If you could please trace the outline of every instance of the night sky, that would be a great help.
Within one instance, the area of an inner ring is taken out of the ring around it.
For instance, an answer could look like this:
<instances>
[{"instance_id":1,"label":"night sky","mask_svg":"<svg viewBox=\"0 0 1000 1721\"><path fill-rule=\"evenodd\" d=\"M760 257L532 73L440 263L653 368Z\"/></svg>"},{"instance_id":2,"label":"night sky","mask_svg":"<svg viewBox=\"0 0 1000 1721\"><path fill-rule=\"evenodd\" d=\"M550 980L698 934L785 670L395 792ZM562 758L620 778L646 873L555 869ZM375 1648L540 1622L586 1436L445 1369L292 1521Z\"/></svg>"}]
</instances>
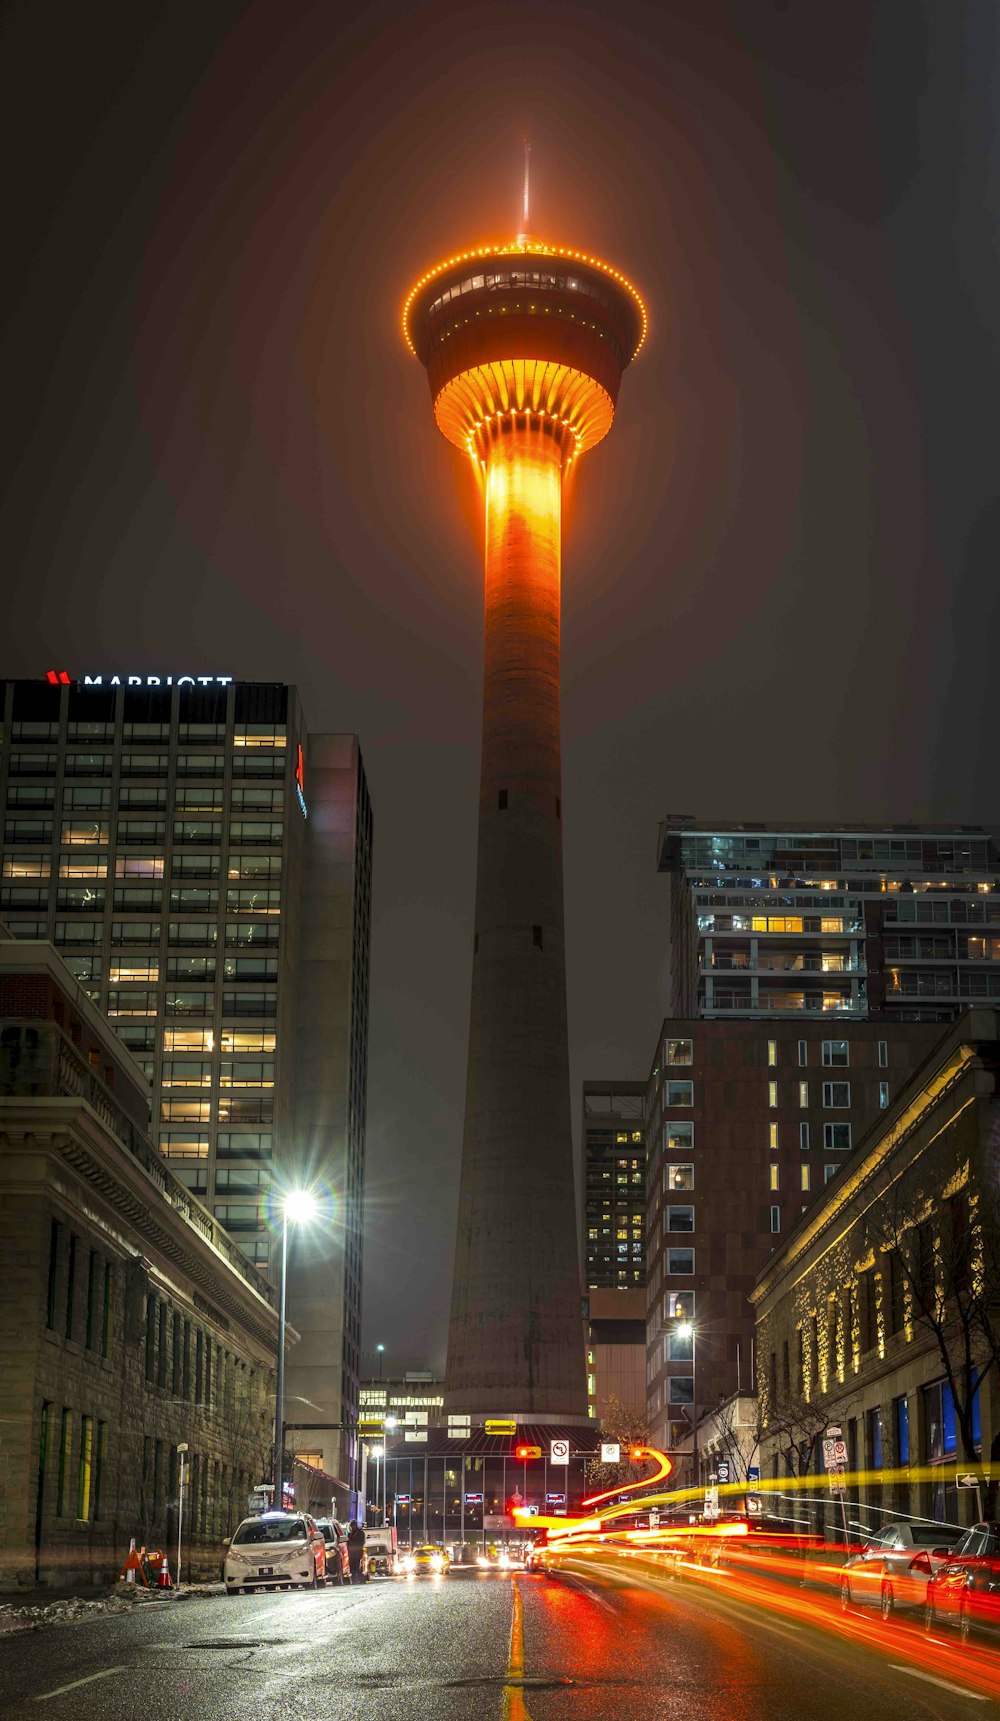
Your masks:
<instances>
[{"instance_id":1,"label":"night sky","mask_svg":"<svg viewBox=\"0 0 1000 1721\"><path fill-rule=\"evenodd\" d=\"M669 810L717 818L992 821L996 811L994 682L1000 499L997 453L1000 15L993 0L667 0L667 4L321 4L73 5L4 7L4 418L11 449L4 507L0 674L192 671L298 684L311 729L359 732L376 819L365 1344L386 1343L386 1362L443 1356L460 1146L473 906L481 650L480 532L473 475L433 426L426 380L400 339L401 299L426 266L471 244L510 239L518 227L522 135L533 139L533 231L610 259L636 282L651 311L651 338L624 381L613 435L580 465L569 501L564 560L564 790L573 1110L584 1077L645 1076L668 1000L666 882L655 873L656 822Z\"/></svg>"}]
</instances>

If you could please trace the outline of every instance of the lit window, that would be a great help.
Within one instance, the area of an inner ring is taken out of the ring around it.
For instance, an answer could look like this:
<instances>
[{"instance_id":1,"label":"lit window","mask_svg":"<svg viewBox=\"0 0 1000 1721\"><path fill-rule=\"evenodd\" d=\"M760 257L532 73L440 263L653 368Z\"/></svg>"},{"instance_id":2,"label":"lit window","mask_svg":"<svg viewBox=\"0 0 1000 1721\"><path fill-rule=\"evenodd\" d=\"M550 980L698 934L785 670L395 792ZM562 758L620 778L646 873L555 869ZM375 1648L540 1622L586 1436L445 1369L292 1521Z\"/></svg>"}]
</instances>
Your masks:
<instances>
[{"instance_id":1,"label":"lit window","mask_svg":"<svg viewBox=\"0 0 1000 1721\"><path fill-rule=\"evenodd\" d=\"M284 748L286 744L285 725L247 725L242 729L236 732L233 737L233 748Z\"/></svg>"},{"instance_id":2,"label":"lit window","mask_svg":"<svg viewBox=\"0 0 1000 1721\"><path fill-rule=\"evenodd\" d=\"M689 1163L672 1163L664 1166L663 1181L664 1193L668 1193L672 1190L692 1190L694 1186L694 1165Z\"/></svg>"},{"instance_id":3,"label":"lit window","mask_svg":"<svg viewBox=\"0 0 1000 1721\"><path fill-rule=\"evenodd\" d=\"M769 1146L771 1151L777 1151L779 1145L778 1132L778 1126L777 1122L771 1122L768 1127L769 1131Z\"/></svg>"},{"instance_id":4,"label":"lit window","mask_svg":"<svg viewBox=\"0 0 1000 1721\"><path fill-rule=\"evenodd\" d=\"M162 1068L161 1085L165 1088L184 1087L210 1087L212 1083L212 1065L210 1061L175 1059L164 1060Z\"/></svg>"},{"instance_id":5,"label":"lit window","mask_svg":"<svg viewBox=\"0 0 1000 1721\"><path fill-rule=\"evenodd\" d=\"M780 1188L779 1179L779 1166L776 1164L771 1164L769 1168L769 1186L772 1191L776 1191Z\"/></svg>"},{"instance_id":6,"label":"lit window","mask_svg":"<svg viewBox=\"0 0 1000 1721\"><path fill-rule=\"evenodd\" d=\"M773 1039L768 1039L768 1064L774 1067L777 1063L777 1041Z\"/></svg>"},{"instance_id":7,"label":"lit window","mask_svg":"<svg viewBox=\"0 0 1000 1721\"><path fill-rule=\"evenodd\" d=\"M801 916L764 916L756 915L751 917L751 929L756 932L799 933L803 932L803 922Z\"/></svg>"},{"instance_id":8,"label":"lit window","mask_svg":"<svg viewBox=\"0 0 1000 1721\"><path fill-rule=\"evenodd\" d=\"M667 1314L669 1318L691 1319L695 1311L695 1293L691 1291L669 1291L666 1295Z\"/></svg>"},{"instance_id":9,"label":"lit window","mask_svg":"<svg viewBox=\"0 0 1000 1721\"><path fill-rule=\"evenodd\" d=\"M273 1052L276 1047L276 1035L275 1031L224 1029L220 1035L220 1051L225 1052Z\"/></svg>"},{"instance_id":10,"label":"lit window","mask_svg":"<svg viewBox=\"0 0 1000 1721\"><path fill-rule=\"evenodd\" d=\"M177 1051L210 1052L214 1049L214 1034L210 1028L199 1028L186 1030L169 1028L163 1031L163 1051Z\"/></svg>"},{"instance_id":11,"label":"lit window","mask_svg":"<svg viewBox=\"0 0 1000 1721\"><path fill-rule=\"evenodd\" d=\"M167 1123L174 1122L209 1123L211 1114L211 1100L170 1098L161 1101L161 1119Z\"/></svg>"},{"instance_id":12,"label":"lit window","mask_svg":"<svg viewBox=\"0 0 1000 1721\"><path fill-rule=\"evenodd\" d=\"M822 933L842 933L844 929L843 917L839 916L824 916L821 918L820 929Z\"/></svg>"},{"instance_id":13,"label":"lit window","mask_svg":"<svg viewBox=\"0 0 1000 1721\"><path fill-rule=\"evenodd\" d=\"M683 1120L668 1120L664 1126L664 1149L669 1153L692 1151L694 1144L694 1122Z\"/></svg>"},{"instance_id":14,"label":"lit window","mask_svg":"<svg viewBox=\"0 0 1000 1721\"><path fill-rule=\"evenodd\" d=\"M689 1039L666 1039L664 1053L665 1062L669 1065L690 1065L693 1061L693 1041Z\"/></svg>"},{"instance_id":15,"label":"lit window","mask_svg":"<svg viewBox=\"0 0 1000 1721\"><path fill-rule=\"evenodd\" d=\"M798 1085L799 1103L799 1108L807 1108L809 1105L809 1091L808 1082L804 1081L800 1081Z\"/></svg>"},{"instance_id":16,"label":"lit window","mask_svg":"<svg viewBox=\"0 0 1000 1721\"><path fill-rule=\"evenodd\" d=\"M778 1085L776 1081L769 1081L768 1086L768 1104L770 1109L776 1109L778 1105Z\"/></svg>"},{"instance_id":17,"label":"lit window","mask_svg":"<svg viewBox=\"0 0 1000 1721\"><path fill-rule=\"evenodd\" d=\"M49 854L12 854L4 854L2 876L7 879L44 879L50 876L51 862Z\"/></svg>"},{"instance_id":18,"label":"lit window","mask_svg":"<svg viewBox=\"0 0 1000 1721\"><path fill-rule=\"evenodd\" d=\"M164 857L149 855L117 855L115 863L115 878L130 878L162 879L164 875Z\"/></svg>"},{"instance_id":19,"label":"lit window","mask_svg":"<svg viewBox=\"0 0 1000 1721\"><path fill-rule=\"evenodd\" d=\"M59 875L60 879L82 880L103 879L108 877L108 854L83 855L74 856L64 855L60 856Z\"/></svg>"},{"instance_id":20,"label":"lit window","mask_svg":"<svg viewBox=\"0 0 1000 1721\"><path fill-rule=\"evenodd\" d=\"M63 823L60 840L62 846L81 846L106 845L109 841L109 824L101 821L83 821L75 820Z\"/></svg>"},{"instance_id":21,"label":"lit window","mask_svg":"<svg viewBox=\"0 0 1000 1721\"><path fill-rule=\"evenodd\" d=\"M135 958L125 962L119 961L113 962L109 969L109 980L113 983L136 981L156 981L159 977L159 964L157 958L151 956L145 959Z\"/></svg>"},{"instance_id":22,"label":"lit window","mask_svg":"<svg viewBox=\"0 0 1000 1721\"><path fill-rule=\"evenodd\" d=\"M160 1150L167 1158L205 1160L209 1155L209 1134L187 1130L166 1130L160 1132L159 1141Z\"/></svg>"}]
</instances>

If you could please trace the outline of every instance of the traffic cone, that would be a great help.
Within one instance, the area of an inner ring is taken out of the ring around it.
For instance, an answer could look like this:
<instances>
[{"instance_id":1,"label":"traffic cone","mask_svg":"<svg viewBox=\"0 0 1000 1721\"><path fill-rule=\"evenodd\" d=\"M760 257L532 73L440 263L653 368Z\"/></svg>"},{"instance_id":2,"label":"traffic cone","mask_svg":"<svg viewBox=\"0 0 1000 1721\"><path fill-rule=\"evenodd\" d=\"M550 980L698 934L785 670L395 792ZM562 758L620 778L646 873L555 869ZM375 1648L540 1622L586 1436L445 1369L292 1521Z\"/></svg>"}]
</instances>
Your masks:
<instances>
[{"instance_id":1,"label":"traffic cone","mask_svg":"<svg viewBox=\"0 0 1000 1721\"><path fill-rule=\"evenodd\" d=\"M158 1576L157 1587L161 1589L169 1589L172 1587L167 1556L164 1552Z\"/></svg>"}]
</instances>

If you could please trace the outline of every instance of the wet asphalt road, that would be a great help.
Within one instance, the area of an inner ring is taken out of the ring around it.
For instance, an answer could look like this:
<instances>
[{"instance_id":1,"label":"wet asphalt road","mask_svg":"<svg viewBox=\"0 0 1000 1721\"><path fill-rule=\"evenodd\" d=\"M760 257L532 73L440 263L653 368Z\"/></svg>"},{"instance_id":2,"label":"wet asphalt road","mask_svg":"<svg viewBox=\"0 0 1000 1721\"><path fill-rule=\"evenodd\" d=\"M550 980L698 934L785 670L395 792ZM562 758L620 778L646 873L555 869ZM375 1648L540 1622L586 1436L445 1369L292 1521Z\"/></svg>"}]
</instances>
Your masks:
<instances>
[{"instance_id":1,"label":"wet asphalt road","mask_svg":"<svg viewBox=\"0 0 1000 1721\"><path fill-rule=\"evenodd\" d=\"M144 1606L131 1614L0 1638L0 1706L6 1721L44 1715L55 1721L132 1721L193 1721L197 1718L343 1717L343 1721L707 1721L846 1721L847 1717L948 1721L1000 1712L1000 1705L919 1670L924 1636L912 1625L887 1645L876 1619L858 1617L853 1636L844 1636L831 1605L831 1630L704 1584L650 1577L612 1561L586 1560L555 1579L455 1571L443 1579L376 1582L354 1589L227 1598L221 1595Z\"/></svg>"}]
</instances>

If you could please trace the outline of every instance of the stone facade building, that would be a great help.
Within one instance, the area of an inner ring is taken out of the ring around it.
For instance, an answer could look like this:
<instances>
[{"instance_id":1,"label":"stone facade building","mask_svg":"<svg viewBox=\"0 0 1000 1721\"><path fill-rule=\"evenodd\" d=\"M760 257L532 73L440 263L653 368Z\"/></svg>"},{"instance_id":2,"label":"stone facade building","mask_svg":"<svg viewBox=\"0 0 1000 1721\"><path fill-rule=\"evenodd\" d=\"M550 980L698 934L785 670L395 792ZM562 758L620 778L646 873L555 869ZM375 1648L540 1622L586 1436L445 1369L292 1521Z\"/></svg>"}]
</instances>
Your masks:
<instances>
[{"instance_id":1,"label":"stone facade building","mask_svg":"<svg viewBox=\"0 0 1000 1721\"><path fill-rule=\"evenodd\" d=\"M956 1488L956 1471L976 1472L977 1460L995 1465L1000 1452L1000 1391L996 1355L1000 1337L1000 1233L997 1179L1000 1162L1000 1032L994 1010L972 1010L953 1025L857 1147L841 1171L771 1255L754 1288L763 1476L772 1479L822 1470L820 1439L828 1422L843 1428L849 1471L865 1474L848 1496L851 1519L886 1508L967 1524L990 1503L981 1490Z\"/></svg>"},{"instance_id":2,"label":"stone facade building","mask_svg":"<svg viewBox=\"0 0 1000 1721\"><path fill-rule=\"evenodd\" d=\"M218 1223L169 1170L147 1135L148 1087L141 1071L51 945L0 939L0 1245L6 1273L0 1317L0 1589L93 1582L115 1577L133 1536L142 1544L177 1548L178 1443L187 1443L183 1563L188 1574L218 1576L221 1539L246 1512L248 1491L269 1475L277 1328L274 1291ZM335 1484L313 1472L308 1483L328 1510Z\"/></svg>"}]
</instances>

